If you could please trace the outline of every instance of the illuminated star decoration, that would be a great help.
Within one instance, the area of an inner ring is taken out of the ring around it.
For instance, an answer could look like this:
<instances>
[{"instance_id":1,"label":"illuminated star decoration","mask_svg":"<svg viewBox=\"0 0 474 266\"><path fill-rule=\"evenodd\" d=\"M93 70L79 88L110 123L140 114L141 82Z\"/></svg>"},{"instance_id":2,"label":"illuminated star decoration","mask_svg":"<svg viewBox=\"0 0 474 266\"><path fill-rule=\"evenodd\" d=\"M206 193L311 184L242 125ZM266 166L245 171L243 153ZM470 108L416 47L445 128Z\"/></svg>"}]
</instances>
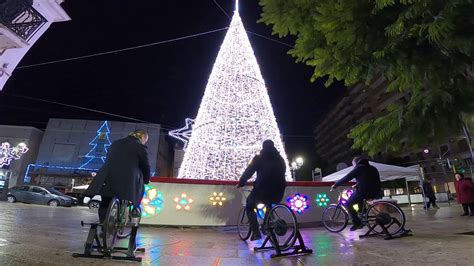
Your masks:
<instances>
[{"instance_id":1,"label":"illuminated star decoration","mask_svg":"<svg viewBox=\"0 0 474 266\"><path fill-rule=\"evenodd\" d=\"M353 193L353 190L349 189L343 191L339 200L341 204L346 204L347 202L347 201Z\"/></svg>"},{"instance_id":2,"label":"illuminated star decoration","mask_svg":"<svg viewBox=\"0 0 474 266\"><path fill-rule=\"evenodd\" d=\"M261 150L263 141L269 139L273 140L277 149L287 165L288 161L285 153L280 131L276 120L265 83L242 21L236 6L233 17L210 74L192 130L192 134L187 145L177 178L215 180L224 180L237 181L254 156ZM287 167L285 174L287 182L292 180L289 167Z\"/></svg>"},{"instance_id":3,"label":"illuminated star decoration","mask_svg":"<svg viewBox=\"0 0 474 266\"><path fill-rule=\"evenodd\" d=\"M329 199L327 196L327 194L318 194L316 200L317 205L320 207L326 207L328 205Z\"/></svg>"},{"instance_id":4,"label":"illuminated star decoration","mask_svg":"<svg viewBox=\"0 0 474 266\"><path fill-rule=\"evenodd\" d=\"M184 210L189 211L190 209L190 204L193 203L193 199L186 197L188 196L184 193L182 193L180 198L177 197L173 200L177 203L176 208L176 210Z\"/></svg>"},{"instance_id":5,"label":"illuminated star decoration","mask_svg":"<svg viewBox=\"0 0 474 266\"><path fill-rule=\"evenodd\" d=\"M183 142L184 143L183 150L186 150L188 143L188 142L191 137L192 131L192 127L194 123L194 120L189 118L186 118L185 120L186 126L182 128L170 131L169 130L169 135Z\"/></svg>"},{"instance_id":6,"label":"illuminated star decoration","mask_svg":"<svg viewBox=\"0 0 474 266\"><path fill-rule=\"evenodd\" d=\"M209 198L210 201L212 206L223 206L223 204L226 199L227 198L223 197L223 192L218 192L220 193L213 192L213 193Z\"/></svg>"},{"instance_id":7,"label":"illuminated star decoration","mask_svg":"<svg viewBox=\"0 0 474 266\"><path fill-rule=\"evenodd\" d=\"M149 185L145 185L145 189L143 197L140 205L142 212L142 217L147 218L148 218L160 213L163 207L163 197L162 193L155 188Z\"/></svg>"},{"instance_id":8,"label":"illuminated star decoration","mask_svg":"<svg viewBox=\"0 0 474 266\"><path fill-rule=\"evenodd\" d=\"M28 150L27 146L23 143L18 144L16 147L11 147L9 142L5 142L1 144L0 149L0 167L6 166L10 165L12 160L16 160L20 159L22 154L25 154Z\"/></svg>"},{"instance_id":9,"label":"illuminated star decoration","mask_svg":"<svg viewBox=\"0 0 474 266\"><path fill-rule=\"evenodd\" d=\"M309 204L307 203L308 197L303 195L303 196L298 193L293 196L294 197L289 197L286 201L290 203L290 207L291 209L299 214L301 214L305 209L309 208Z\"/></svg>"}]
</instances>

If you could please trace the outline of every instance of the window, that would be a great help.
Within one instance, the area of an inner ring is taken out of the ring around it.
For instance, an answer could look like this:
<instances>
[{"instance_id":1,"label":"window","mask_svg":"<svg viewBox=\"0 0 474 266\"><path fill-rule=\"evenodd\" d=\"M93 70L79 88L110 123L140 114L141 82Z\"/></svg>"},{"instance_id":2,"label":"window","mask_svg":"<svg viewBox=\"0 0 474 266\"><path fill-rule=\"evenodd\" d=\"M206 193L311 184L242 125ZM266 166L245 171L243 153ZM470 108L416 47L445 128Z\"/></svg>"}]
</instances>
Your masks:
<instances>
[{"instance_id":1,"label":"window","mask_svg":"<svg viewBox=\"0 0 474 266\"><path fill-rule=\"evenodd\" d=\"M36 193L40 193L45 192L45 190L41 188L37 187L33 187L32 192Z\"/></svg>"},{"instance_id":2,"label":"window","mask_svg":"<svg viewBox=\"0 0 474 266\"><path fill-rule=\"evenodd\" d=\"M62 144L56 143L53 148L52 155L52 161L61 162L70 161L73 157L75 150L75 145L73 144Z\"/></svg>"},{"instance_id":3,"label":"window","mask_svg":"<svg viewBox=\"0 0 474 266\"><path fill-rule=\"evenodd\" d=\"M11 188L12 190L21 191L28 191L29 189L29 187L27 186L18 186Z\"/></svg>"},{"instance_id":4,"label":"window","mask_svg":"<svg viewBox=\"0 0 474 266\"><path fill-rule=\"evenodd\" d=\"M399 195L405 194L404 193L404 192L403 188L397 188L396 190L396 194Z\"/></svg>"},{"instance_id":5,"label":"window","mask_svg":"<svg viewBox=\"0 0 474 266\"><path fill-rule=\"evenodd\" d=\"M448 151L449 151L448 145L443 145L439 147L441 155L442 156L449 155Z\"/></svg>"}]
</instances>

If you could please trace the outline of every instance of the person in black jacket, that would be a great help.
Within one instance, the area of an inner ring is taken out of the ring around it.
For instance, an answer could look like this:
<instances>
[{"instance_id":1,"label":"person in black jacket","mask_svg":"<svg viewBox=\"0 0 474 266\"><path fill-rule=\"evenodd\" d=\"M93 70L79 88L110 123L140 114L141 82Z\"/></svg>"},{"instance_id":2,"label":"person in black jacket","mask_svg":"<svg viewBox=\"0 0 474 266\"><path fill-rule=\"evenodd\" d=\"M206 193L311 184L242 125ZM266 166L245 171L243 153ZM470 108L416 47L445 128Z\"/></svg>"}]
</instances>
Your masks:
<instances>
[{"instance_id":1,"label":"person in black jacket","mask_svg":"<svg viewBox=\"0 0 474 266\"><path fill-rule=\"evenodd\" d=\"M282 200L286 185L285 175L286 167L285 162L271 140L265 140L263 143L261 153L255 156L240 178L239 183L236 187L243 187L248 180L252 177L255 172L257 173L257 177L254 183L254 187L247 199L246 204L246 211L252 231L251 241L261 239L256 213L254 211L259 203L265 204L268 206L278 203Z\"/></svg>"},{"instance_id":2,"label":"person in black jacket","mask_svg":"<svg viewBox=\"0 0 474 266\"><path fill-rule=\"evenodd\" d=\"M144 184L148 184L150 179L150 168L146 147L145 145L148 139L148 135L145 130L137 129L127 137L113 142L108 151L104 165L100 168L92 182L84 194L91 197L95 195L100 194L102 198L98 212L100 223L104 221L109 203L115 196L121 200L128 200L132 202L136 210L138 210L143 194L144 188Z\"/></svg>"},{"instance_id":3,"label":"person in black jacket","mask_svg":"<svg viewBox=\"0 0 474 266\"><path fill-rule=\"evenodd\" d=\"M439 209L439 208L436 203L436 198L435 193L432 186L430 180L432 180L428 177L423 181L422 182L422 192L424 193L424 197L427 198L428 198L428 202L425 203L424 209L429 209L431 204L433 207L434 208Z\"/></svg>"},{"instance_id":4,"label":"person in black jacket","mask_svg":"<svg viewBox=\"0 0 474 266\"><path fill-rule=\"evenodd\" d=\"M354 169L345 176L336 182L331 188L331 190L335 189L336 187L348 182L355 178L357 183L356 185L357 189L348 200L345 205L353 221L353 225L350 230L353 231L362 228L363 224L358 216L356 210L352 207L356 204L361 207L364 199L375 199L381 197L381 182L379 173L377 169L369 164L368 160L357 156L354 158L352 162Z\"/></svg>"}]
</instances>

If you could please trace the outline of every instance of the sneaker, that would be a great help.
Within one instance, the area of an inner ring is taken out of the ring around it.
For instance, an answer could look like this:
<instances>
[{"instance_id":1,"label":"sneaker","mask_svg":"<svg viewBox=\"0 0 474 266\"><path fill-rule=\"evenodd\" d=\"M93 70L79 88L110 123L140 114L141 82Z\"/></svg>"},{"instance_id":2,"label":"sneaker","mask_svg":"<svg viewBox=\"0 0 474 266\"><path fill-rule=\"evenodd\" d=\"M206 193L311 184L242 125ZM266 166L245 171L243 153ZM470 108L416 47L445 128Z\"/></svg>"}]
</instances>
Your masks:
<instances>
[{"instance_id":1,"label":"sneaker","mask_svg":"<svg viewBox=\"0 0 474 266\"><path fill-rule=\"evenodd\" d=\"M469 214L470 213L465 213L460 216L468 216Z\"/></svg>"},{"instance_id":2,"label":"sneaker","mask_svg":"<svg viewBox=\"0 0 474 266\"><path fill-rule=\"evenodd\" d=\"M354 224L350 229L350 231L354 231L360 229L361 229L365 226L362 224Z\"/></svg>"},{"instance_id":3,"label":"sneaker","mask_svg":"<svg viewBox=\"0 0 474 266\"><path fill-rule=\"evenodd\" d=\"M262 238L260 233L257 234L253 233L252 234L250 240L250 241L254 241L259 240Z\"/></svg>"}]
</instances>

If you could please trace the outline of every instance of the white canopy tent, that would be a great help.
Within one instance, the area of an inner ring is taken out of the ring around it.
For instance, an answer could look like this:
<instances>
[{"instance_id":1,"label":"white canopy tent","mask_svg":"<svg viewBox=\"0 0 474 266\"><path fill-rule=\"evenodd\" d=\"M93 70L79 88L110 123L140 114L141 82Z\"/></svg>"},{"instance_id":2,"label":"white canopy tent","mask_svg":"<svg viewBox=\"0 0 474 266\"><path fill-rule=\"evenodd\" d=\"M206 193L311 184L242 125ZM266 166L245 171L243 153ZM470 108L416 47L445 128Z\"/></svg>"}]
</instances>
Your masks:
<instances>
[{"instance_id":1,"label":"white canopy tent","mask_svg":"<svg viewBox=\"0 0 474 266\"><path fill-rule=\"evenodd\" d=\"M419 168L417 165L409 167L403 167L397 166L378 163L370 161L369 164L377 168L380 174L381 182L404 178L408 181L416 181L420 180L420 173ZM351 166L327 176L323 177L321 181L330 182L334 182L339 180L349 173L349 172L355 167Z\"/></svg>"},{"instance_id":2,"label":"white canopy tent","mask_svg":"<svg viewBox=\"0 0 474 266\"><path fill-rule=\"evenodd\" d=\"M407 192L408 202L411 206L411 201L408 186L408 181L418 181L421 179L419 165L415 165L408 167L403 167L397 166L378 163L370 161L369 160L369 164L377 168L380 175L381 182L399 179L405 179L406 186ZM349 173L349 172L355 167L351 166L330 175L323 177L321 181L330 182L334 182L339 180Z\"/></svg>"}]
</instances>

